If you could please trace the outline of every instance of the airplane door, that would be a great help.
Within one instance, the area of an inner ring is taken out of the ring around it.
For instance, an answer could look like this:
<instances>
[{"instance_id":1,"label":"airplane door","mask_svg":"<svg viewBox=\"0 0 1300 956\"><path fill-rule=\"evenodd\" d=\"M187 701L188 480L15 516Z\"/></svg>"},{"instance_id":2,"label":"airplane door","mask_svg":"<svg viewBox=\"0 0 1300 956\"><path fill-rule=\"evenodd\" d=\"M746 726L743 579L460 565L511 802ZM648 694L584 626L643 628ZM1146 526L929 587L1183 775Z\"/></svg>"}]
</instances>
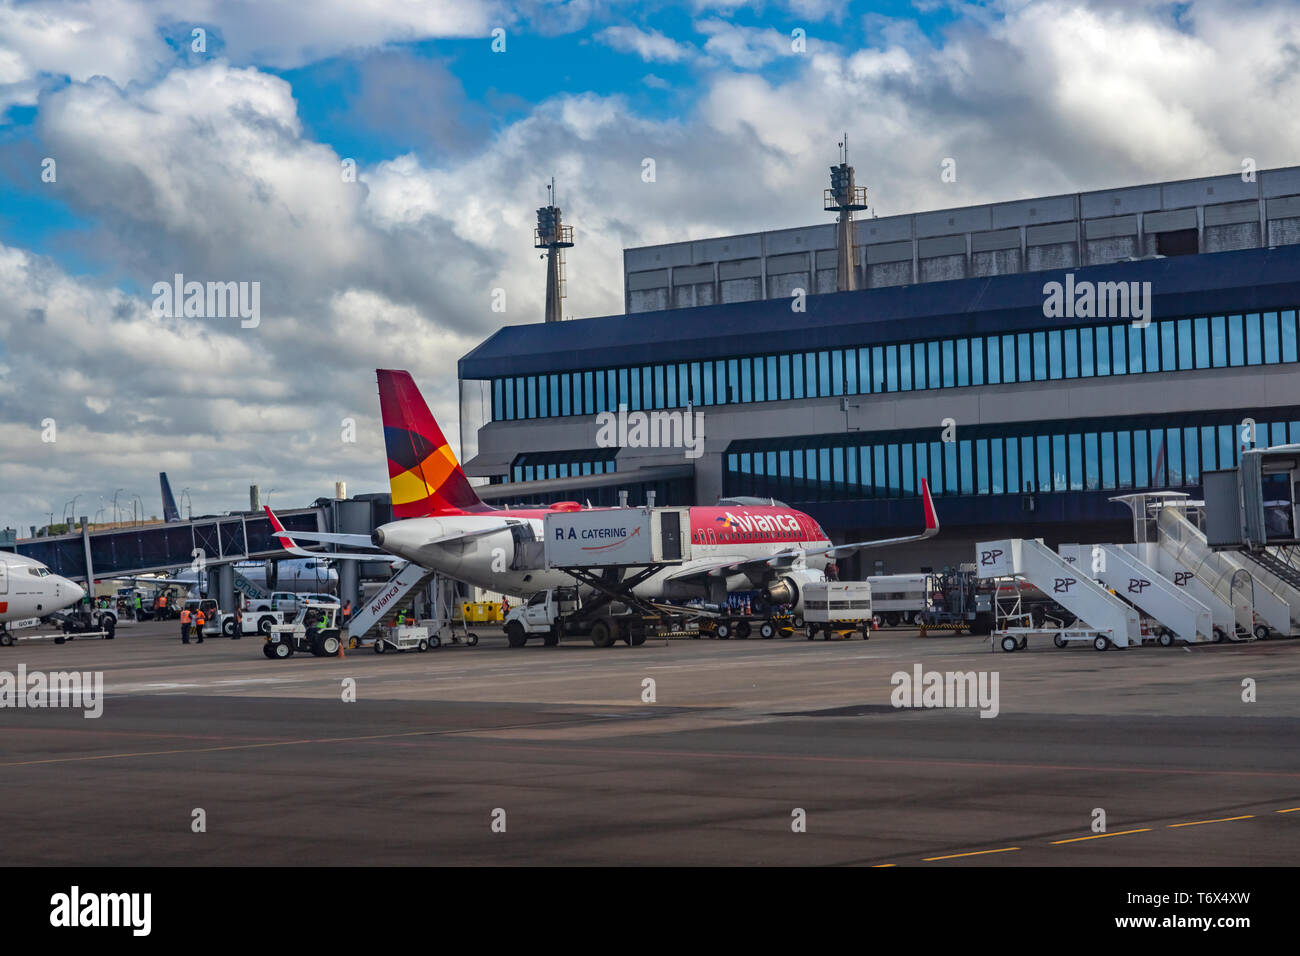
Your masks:
<instances>
[{"instance_id":1,"label":"airplane door","mask_svg":"<svg viewBox=\"0 0 1300 956\"><path fill-rule=\"evenodd\" d=\"M668 561L682 560L681 519L681 513L677 511L666 511L660 513L661 523L660 531L662 554L663 560Z\"/></svg>"},{"instance_id":2,"label":"airplane door","mask_svg":"<svg viewBox=\"0 0 1300 956\"><path fill-rule=\"evenodd\" d=\"M7 565L2 561L0 561L0 595L8 594L9 587L8 582L8 572Z\"/></svg>"}]
</instances>

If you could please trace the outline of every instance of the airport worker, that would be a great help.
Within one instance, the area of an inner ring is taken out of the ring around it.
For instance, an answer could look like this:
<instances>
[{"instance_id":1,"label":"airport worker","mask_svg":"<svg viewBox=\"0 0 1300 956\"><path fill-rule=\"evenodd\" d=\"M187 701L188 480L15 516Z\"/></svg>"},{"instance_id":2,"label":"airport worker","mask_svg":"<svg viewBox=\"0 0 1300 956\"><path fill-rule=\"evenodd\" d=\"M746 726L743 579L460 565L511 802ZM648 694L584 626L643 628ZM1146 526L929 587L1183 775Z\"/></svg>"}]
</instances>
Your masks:
<instances>
[{"instance_id":1,"label":"airport worker","mask_svg":"<svg viewBox=\"0 0 1300 956\"><path fill-rule=\"evenodd\" d=\"M352 611L350 599L345 602L342 612L344 622L350 620Z\"/></svg>"},{"instance_id":2,"label":"airport worker","mask_svg":"<svg viewBox=\"0 0 1300 956\"><path fill-rule=\"evenodd\" d=\"M205 615L201 607L195 612L195 629L198 643L203 643L204 639L203 632L206 621Z\"/></svg>"},{"instance_id":3,"label":"airport worker","mask_svg":"<svg viewBox=\"0 0 1300 956\"><path fill-rule=\"evenodd\" d=\"M189 639L190 621L191 615L189 609L187 608L182 610L180 617L181 625L181 633L182 643L189 644Z\"/></svg>"},{"instance_id":4,"label":"airport worker","mask_svg":"<svg viewBox=\"0 0 1300 956\"><path fill-rule=\"evenodd\" d=\"M142 614L142 598L138 591L134 594L134 617L137 621L141 620Z\"/></svg>"}]
</instances>

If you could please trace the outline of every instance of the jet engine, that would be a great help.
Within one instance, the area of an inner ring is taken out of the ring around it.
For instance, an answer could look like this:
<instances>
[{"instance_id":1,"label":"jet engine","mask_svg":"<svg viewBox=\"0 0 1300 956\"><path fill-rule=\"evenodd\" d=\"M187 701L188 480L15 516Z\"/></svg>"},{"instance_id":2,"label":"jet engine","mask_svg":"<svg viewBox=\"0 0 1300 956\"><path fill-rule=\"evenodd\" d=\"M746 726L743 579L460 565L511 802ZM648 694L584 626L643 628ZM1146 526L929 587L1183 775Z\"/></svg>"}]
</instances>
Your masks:
<instances>
[{"instance_id":1,"label":"jet engine","mask_svg":"<svg viewBox=\"0 0 1300 956\"><path fill-rule=\"evenodd\" d=\"M805 569L786 572L767 585L763 590L763 599L768 606L789 605L795 613L803 613L803 589L806 584L825 581L825 575L821 570Z\"/></svg>"}]
</instances>

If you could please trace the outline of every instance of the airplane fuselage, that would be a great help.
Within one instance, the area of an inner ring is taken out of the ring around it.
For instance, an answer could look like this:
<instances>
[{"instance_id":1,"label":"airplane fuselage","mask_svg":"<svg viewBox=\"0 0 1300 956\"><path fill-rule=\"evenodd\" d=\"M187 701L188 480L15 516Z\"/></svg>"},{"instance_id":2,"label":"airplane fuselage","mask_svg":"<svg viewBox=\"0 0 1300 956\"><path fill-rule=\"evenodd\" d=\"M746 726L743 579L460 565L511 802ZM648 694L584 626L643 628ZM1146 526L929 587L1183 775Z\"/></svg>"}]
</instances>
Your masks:
<instances>
[{"instance_id":1,"label":"airplane fuselage","mask_svg":"<svg viewBox=\"0 0 1300 956\"><path fill-rule=\"evenodd\" d=\"M38 561L14 553L0 552L0 625L29 618L39 618L70 606L81 600L85 593L82 587L70 580L54 573Z\"/></svg>"},{"instance_id":2,"label":"airplane fuselage","mask_svg":"<svg viewBox=\"0 0 1300 956\"><path fill-rule=\"evenodd\" d=\"M381 527L384 550L472 586L524 599L546 589L575 585L575 579L567 573L538 566L546 511L533 509L398 520ZM693 567L714 567L721 563L752 561L795 550L828 547L831 543L814 518L784 506L717 506L690 508L690 559L680 564L669 565L639 584L633 591L641 599L677 601L709 596L707 587L697 581L679 580ZM727 591L754 588L766 583L738 573L721 578ZM794 567L819 577L831 559L823 555L813 555ZM513 526L485 534L472 533L506 520ZM444 543L440 541L461 535L474 535Z\"/></svg>"}]
</instances>

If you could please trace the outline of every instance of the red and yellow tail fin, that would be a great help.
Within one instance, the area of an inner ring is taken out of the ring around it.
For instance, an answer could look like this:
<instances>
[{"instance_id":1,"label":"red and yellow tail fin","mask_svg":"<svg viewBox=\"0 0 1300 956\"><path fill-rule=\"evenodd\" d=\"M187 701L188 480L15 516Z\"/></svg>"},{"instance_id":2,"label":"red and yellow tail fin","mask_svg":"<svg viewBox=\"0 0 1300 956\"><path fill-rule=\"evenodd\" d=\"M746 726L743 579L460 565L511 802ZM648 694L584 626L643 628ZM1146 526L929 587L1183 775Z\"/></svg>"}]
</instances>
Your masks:
<instances>
[{"instance_id":1,"label":"red and yellow tail fin","mask_svg":"<svg viewBox=\"0 0 1300 956\"><path fill-rule=\"evenodd\" d=\"M411 376L407 371L379 369L377 374L394 518L404 518L487 510L473 489Z\"/></svg>"}]
</instances>

